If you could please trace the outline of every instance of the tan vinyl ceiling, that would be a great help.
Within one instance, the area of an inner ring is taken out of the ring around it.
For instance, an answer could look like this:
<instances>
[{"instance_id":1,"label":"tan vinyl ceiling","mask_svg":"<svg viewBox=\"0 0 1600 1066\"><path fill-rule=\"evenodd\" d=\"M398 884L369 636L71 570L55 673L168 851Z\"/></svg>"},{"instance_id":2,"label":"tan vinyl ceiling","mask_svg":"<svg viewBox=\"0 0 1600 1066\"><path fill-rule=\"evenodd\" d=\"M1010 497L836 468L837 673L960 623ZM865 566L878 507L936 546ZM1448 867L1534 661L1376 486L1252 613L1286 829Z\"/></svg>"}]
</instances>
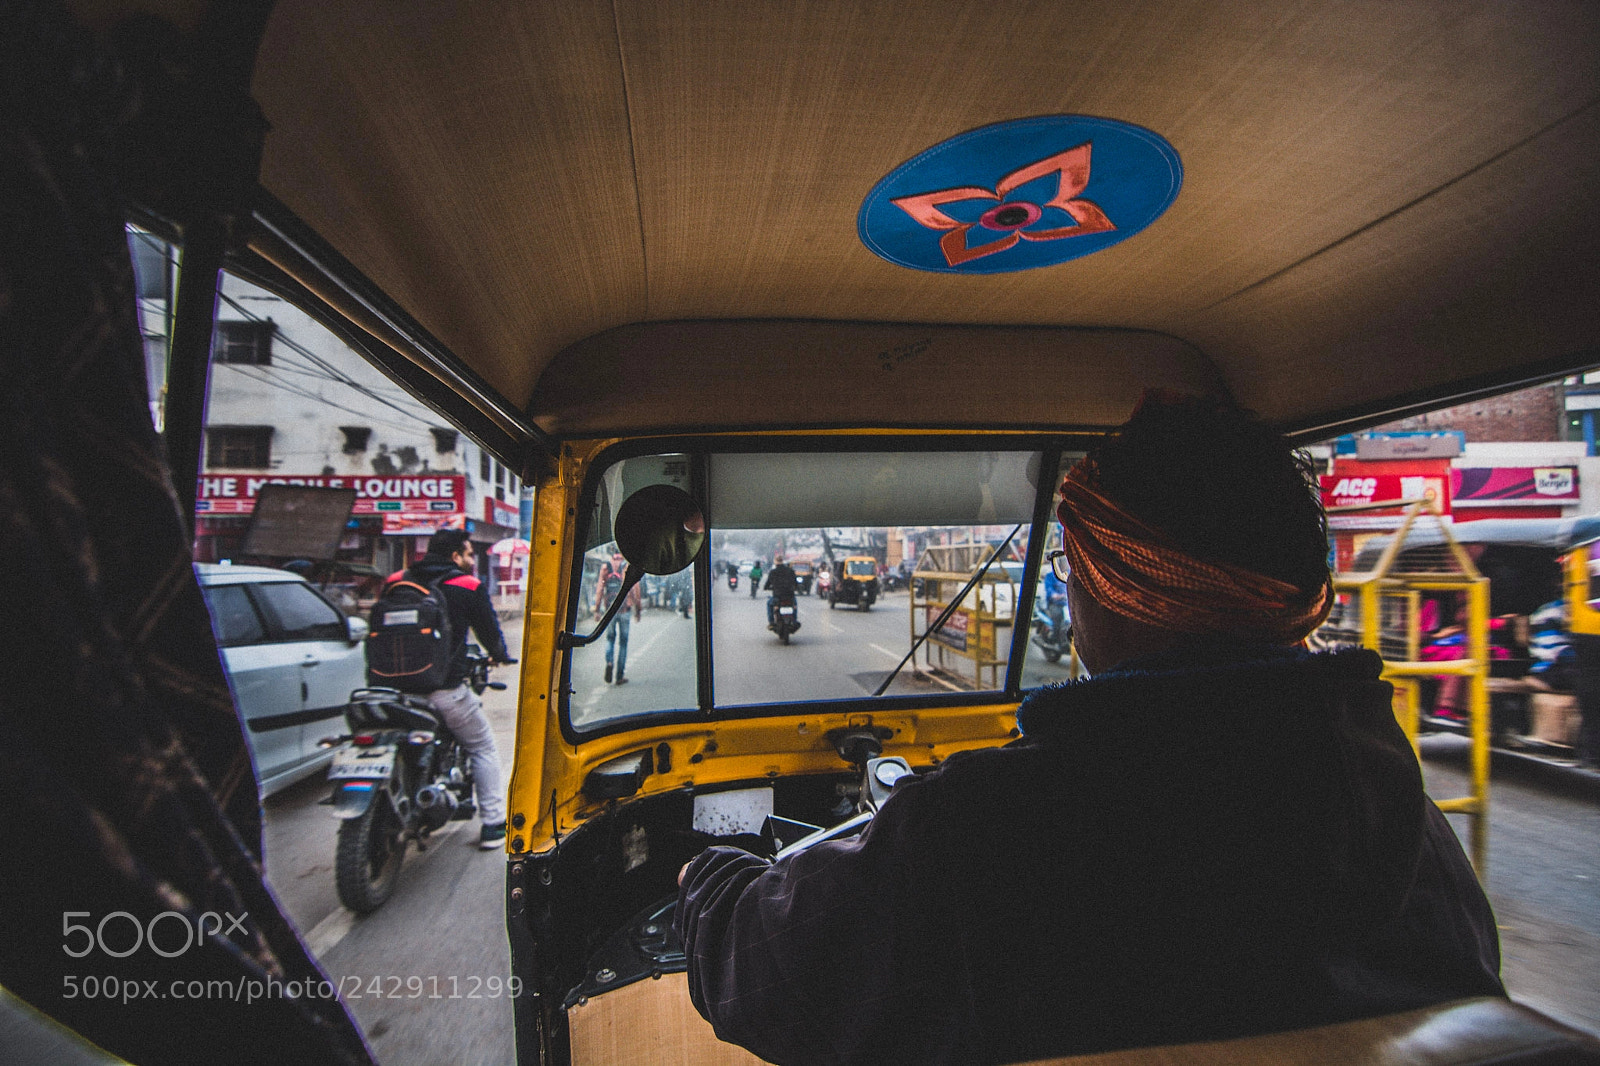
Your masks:
<instances>
[{"instance_id":1,"label":"tan vinyl ceiling","mask_svg":"<svg viewBox=\"0 0 1600 1066\"><path fill-rule=\"evenodd\" d=\"M866 2L775 0L385 0L279 0L260 52L253 90L270 123L261 183L517 407L557 434L735 424L1104 424L1118 419L1144 383L1200 387L1216 380L1266 416L1298 427L1474 382L1600 359L1600 6L1586 0L1374 0L1370 2ZM1143 233L1085 259L1019 273L971 276L916 272L875 257L857 238L856 215L869 189L898 164L955 134L1002 120L1057 113L1110 117L1157 131L1180 153L1185 183L1174 205ZM892 410L838 394L893 390Z\"/></svg>"}]
</instances>

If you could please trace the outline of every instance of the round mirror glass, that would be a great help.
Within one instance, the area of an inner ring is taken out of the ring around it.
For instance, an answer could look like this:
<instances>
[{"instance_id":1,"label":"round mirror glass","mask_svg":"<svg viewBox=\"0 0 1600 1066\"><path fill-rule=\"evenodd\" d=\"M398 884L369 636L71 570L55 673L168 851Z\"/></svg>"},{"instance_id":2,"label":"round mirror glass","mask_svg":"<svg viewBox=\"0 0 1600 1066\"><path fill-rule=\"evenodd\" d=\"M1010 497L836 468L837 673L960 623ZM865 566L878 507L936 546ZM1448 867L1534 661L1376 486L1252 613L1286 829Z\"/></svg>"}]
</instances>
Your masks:
<instances>
[{"instance_id":1,"label":"round mirror glass","mask_svg":"<svg viewBox=\"0 0 1600 1066\"><path fill-rule=\"evenodd\" d=\"M646 573L660 576L676 573L689 565L699 553L706 539L704 518L697 505L689 494L674 486L657 484L644 487L627 498L618 510L614 524L614 536L619 550L628 562Z\"/></svg>"}]
</instances>

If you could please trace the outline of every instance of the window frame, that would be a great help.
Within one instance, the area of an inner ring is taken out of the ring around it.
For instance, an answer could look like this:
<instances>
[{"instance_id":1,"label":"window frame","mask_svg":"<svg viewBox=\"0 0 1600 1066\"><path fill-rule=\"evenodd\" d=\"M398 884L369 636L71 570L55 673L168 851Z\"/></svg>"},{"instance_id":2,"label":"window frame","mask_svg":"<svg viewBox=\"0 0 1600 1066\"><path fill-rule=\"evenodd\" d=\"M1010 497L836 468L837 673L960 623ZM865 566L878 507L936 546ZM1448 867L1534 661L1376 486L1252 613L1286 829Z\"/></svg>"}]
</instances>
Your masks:
<instances>
[{"instance_id":1,"label":"window frame","mask_svg":"<svg viewBox=\"0 0 1600 1066\"><path fill-rule=\"evenodd\" d=\"M646 455L681 453L689 458L691 494L706 517L708 535L716 529L716 518L709 510L707 472L711 453L789 453L945 451L1032 451L1040 454L1041 472L1024 559L1024 582L1018 593L1017 618L1030 619L1057 484L1053 480L1063 452L1087 450L1104 435L1099 433L937 433L844 434L840 435L678 436L630 439L602 449L588 462L578 498L572 533L573 554L565 576L568 597L562 623L566 632L587 632L586 617L576 592L581 586L590 518L604 473L618 462ZM698 709L655 711L626 716L577 729L572 724L571 703L573 648L560 653L559 697L553 707L562 736L571 744L589 743L606 736L664 725L750 720L797 715L887 713L939 707L979 706L1022 699L1021 680L1031 628L1028 624L1013 625L1003 688L961 692L716 706L713 697L713 636L708 601L713 580L709 551L702 551L694 563Z\"/></svg>"},{"instance_id":2,"label":"window frame","mask_svg":"<svg viewBox=\"0 0 1600 1066\"><path fill-rule=\"evenodd\" d=\"M264 366L272 366L272 341L276 334L276 324L269 318L264 320L240 319L220 319L216 321L211 356L213 364Z\"/></svg>"},{"instance_id":3,"label":"window frame","mask_svg":"<svg viewBox=\"0 0 1600 1066\"><path fill-rule=\"evenodd\" d=\"M213 425L204 427L205 437L205 458L204 469L209 470L242 470L271 469L271 446L276 427L269 425ZM217 440L221 435L250 433L257 434L261 463L233 463L225 461L227 450L237 445L218 446Z\"/></svg>"}]
</instances>

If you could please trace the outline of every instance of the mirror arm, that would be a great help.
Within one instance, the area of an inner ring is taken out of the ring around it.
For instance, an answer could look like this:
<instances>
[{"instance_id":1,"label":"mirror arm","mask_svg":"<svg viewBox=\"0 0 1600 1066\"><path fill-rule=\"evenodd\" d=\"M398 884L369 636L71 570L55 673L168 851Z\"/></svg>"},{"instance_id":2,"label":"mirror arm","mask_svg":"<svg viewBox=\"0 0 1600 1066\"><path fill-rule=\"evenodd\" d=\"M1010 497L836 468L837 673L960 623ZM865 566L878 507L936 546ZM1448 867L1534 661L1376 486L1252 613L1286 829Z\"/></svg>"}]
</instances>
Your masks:
<instances>
[{"instance_id":1,"label":"mirror arm","mask_svg":"<svg viewBox=\"0 0 1600 1066\"><path fill-rule=\"evenodd\" d=\"M557 634L557 647L563 650L586 646L599 639L623 605L631 591L644 575L644 571L634 564L629 562L621 589L598 623L594 631L587 636L580 636L573 632L563 631Z\"/></svg>"}]
</instances>

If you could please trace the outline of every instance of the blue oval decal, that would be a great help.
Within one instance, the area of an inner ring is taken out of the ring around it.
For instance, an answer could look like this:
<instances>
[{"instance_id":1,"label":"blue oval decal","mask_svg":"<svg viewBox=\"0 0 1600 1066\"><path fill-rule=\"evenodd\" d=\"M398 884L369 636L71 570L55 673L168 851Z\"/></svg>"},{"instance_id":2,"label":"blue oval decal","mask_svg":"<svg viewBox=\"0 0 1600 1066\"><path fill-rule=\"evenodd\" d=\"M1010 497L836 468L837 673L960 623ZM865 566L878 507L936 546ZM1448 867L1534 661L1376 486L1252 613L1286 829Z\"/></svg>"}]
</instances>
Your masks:
<instances>
[{"instance_id":1,"label":"blue oval decal","mask_svg":"<svg viewBox=\"0 0 1600 1066\"><path fill-rule=\"evenodd\" d=\"M1176 198L1183 178L1179 155L1165 139L1141 127L1109 119L1064 115L1015 120L968 131L918 154L877 183L865 199L858 216L859 239L878 256L908 268L945 273L992 274L1049 266L1089 255L1134 236L1158 218Z\"/></svg>"}]
</instances>

